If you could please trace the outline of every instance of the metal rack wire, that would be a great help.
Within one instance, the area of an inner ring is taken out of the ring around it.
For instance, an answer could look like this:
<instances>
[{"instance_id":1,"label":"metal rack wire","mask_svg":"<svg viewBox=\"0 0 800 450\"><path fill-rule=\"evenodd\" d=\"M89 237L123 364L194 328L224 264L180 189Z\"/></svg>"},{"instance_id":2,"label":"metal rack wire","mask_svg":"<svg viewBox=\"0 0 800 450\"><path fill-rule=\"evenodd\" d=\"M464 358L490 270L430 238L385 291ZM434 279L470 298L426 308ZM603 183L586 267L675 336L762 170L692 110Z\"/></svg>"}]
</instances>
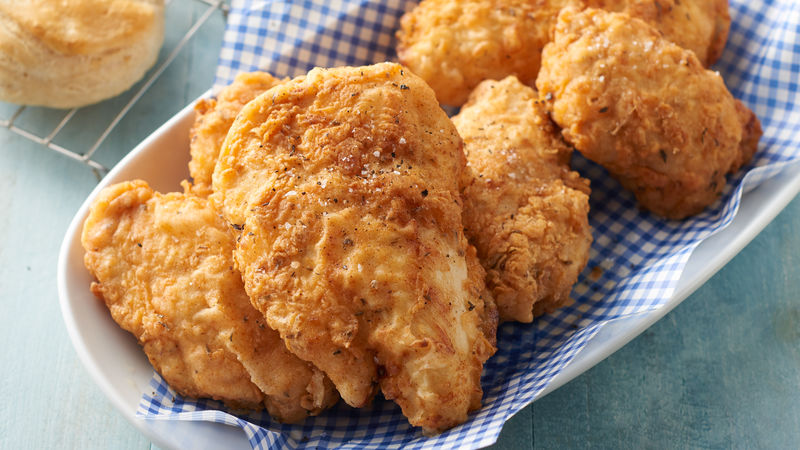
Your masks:
<instances>
[{"instance_id":1,"label":"metal rack wire","mask_svg":"<svg viewBox=\"0 0 800 450\"><path fill-rule=\"evenodd\" d=\"M135 93L113 118L88 149L84 151L76 151L55 143L54 140L75 115L79 108L68 110L54 128L46 133L39 133L24 129L15 123L28 106L20 106L12 113L8 119L0 119L0 126L8 130L58 153L78 161L90 167L100 179L109 169L92 159L98 149L130 110L158 79L202 26L216 13L227 16L229 7L225 0L179 0L179 1L200 3L208 6L178 42L171 48L169 53L156 68L150 71L145 80ZM169 7L173 0L165 0L165 7Z\"/></svg>"}]
</instances>

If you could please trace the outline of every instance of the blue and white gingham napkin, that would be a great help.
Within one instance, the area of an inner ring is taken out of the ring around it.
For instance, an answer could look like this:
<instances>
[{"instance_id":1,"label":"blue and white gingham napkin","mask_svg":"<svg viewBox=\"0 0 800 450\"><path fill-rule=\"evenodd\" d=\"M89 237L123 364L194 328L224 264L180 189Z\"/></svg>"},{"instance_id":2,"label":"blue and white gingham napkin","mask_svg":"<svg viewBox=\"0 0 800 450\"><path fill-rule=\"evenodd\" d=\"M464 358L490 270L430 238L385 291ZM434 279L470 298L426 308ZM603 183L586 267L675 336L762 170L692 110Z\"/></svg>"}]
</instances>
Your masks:
<instances>
[{"instance_id":1,"label":"blue and white gingham napkin","mask_svg":"<svg viewBox=\"0 0 800 450\"><path fill-rule=\"evenodd\" d=\"M288 426L274 422L266 415L233 416L217 402L182 400L156 374L142 399L137 415L152 419L207 420L237 425L244 430L254 448L336 447L341 448L398 446L403 448L480 447L494 443L505 421L535 399L607 321L663 306L671 297L689 256L701 241L730 223L737 211L741 194L778 173L784 166L800 158L800 106L800 97L800 2L731 0L732 27L726 49L717 66L731 91L757 113L765 132L750 169L731 177L721 200L697 217L681 222L664 221L638 209L632 195L624 190L599 167L577 155L572 165L592 182L590 222L595 236L589 263L573 293L574 305L538 319L532 324L503 324L498 332L498 353L485 365L483 409L471 415L468 422L433 438L424 438L418 429L411 428L395 404L378 398L369 409L354 410L341 403L321 416L307 419L303 425ZM394 36L401 14L415 3L405 0L372 1L368 0L256 1L233 0L217 74L217 88L230 83L238 72L262 69L279 76L296 76L316 66L362 65L394 59Z\"/></svg>"}]
</instances>

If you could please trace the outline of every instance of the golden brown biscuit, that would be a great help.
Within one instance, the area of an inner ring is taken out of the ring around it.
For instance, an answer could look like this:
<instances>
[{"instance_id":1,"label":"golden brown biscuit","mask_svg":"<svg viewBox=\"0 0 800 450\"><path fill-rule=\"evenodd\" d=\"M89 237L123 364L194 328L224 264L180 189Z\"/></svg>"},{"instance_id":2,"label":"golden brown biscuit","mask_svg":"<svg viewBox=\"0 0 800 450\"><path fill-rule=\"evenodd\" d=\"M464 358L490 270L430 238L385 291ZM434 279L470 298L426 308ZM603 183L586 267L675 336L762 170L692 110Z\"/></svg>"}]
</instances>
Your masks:
<instances>
[{"instance_id":1,"label":"golden brown biscuit","mask_svg":"<svg viewBox=\"0 0 800 450\"><path fill-rule=\"evenodd\" d=\"M0 99L8 102L66 108L88 105L121 93L138 81L156 60L163 41L164 29L164 0L30 0L24 1L0 0Z\"/></svg>"},{"instance_id":2,"label":"golden brown biscuit","mask_svg":"<svg viewBox=\"0 0 800 450\"><path fill-rule=\"evenodd\" d=\"M215 98L199 100L195 106L195 121L190 132L190 149L191 159L189 163L189 171L193 180L192 191L195 195L208 196L211 192L212 176L219 152L226 135L237 114L244 105L268 89L288 79L280 80L265 72L240 73L231 85L224 87Z\"/></svg>"},{"instance_id":3,"label":"golden brown biscuit","mask_svg":"<svg viewBox=\"0 0 800 450\"><path fill-rule=\"evenodd\" d=\"M512 74L525 84L532 86L539 70L542 47L551 39L551 30L561 9L567 6L582 7L591 6L626 12L655 26L667 38L696 52L704 64L709 65L718 59L724 46L730 23L727 0L544 0L535 2L527 0L424 0L414 9L402 17L397 49L399 60L432 86L440 103L456 106L461 105L475 86L485 79L501 79Z\"/></svg>"},{"instance_id":4,"label":"golden brown biscuit","mask_svg":"<svg viewBox=\"0 0 800 450\"><path fill-rule=\"evenodd\" d=\"M232 259L233 239L226 223L206 200L189 195L174 193L164 195L154 192L143 180L117 184L105 189L93 204L82 234L86 266L99 281L92 284L92 291L106 303L115 321L137 337L154 367L175 390L186 396L216 398L233 407L261 409L263 403L271 414L282 421L297 422L332 405L337 399L333 386L321 372L288 352L277 333L266 326L261 315L250 303Z\"/></svg>"},{"instance_id":5,"label":"golden brown biscuit","mask_svg":"<svg viewBox=\"0 0 800 450\"><path fill-rule=\"evenodd\" d=\"M626 15L590 9L583 12L568 8L561 13L555 31L555 40L544 49L542 69L536 84L566 139L587 157L601 164L628 189L632 190L644 208L668 218L679 219L698 213L718 198L725 185L725 176L749 161L755 151L761 131L754 114L732 97L719 74L704 69L694 53L665 40L658 31L644 22Z\"/></svg>"},{"instance_id":6,"label":"golden brown biscuit","mask_svg":"<svg viewBox=\"0 0 800 450\"><path fill-rule=\"evenodd\" d=\"M534 316L549 312L569 303L571 290L588 259L592 238L588 220L590 183L569 169L571 150L560 138L559 131L550 120L535 91L512 76L500 81L486 80L478 86L453 121L464 142L468 165L462 188L464 203L463 221L466 235L478 251L479 258L487 273L486 281L497 305L501 320L531 322Z\"/></svg>"},{"instance_id":7,"label":"golden brown biscuit","mask_svg":"<svg viewBox=\"0 0 800 450\"><path fill-rule=\"evenodd\" d=\"M376 388L400 405L409 422L432 434L466 421L468 411L479 408L482 394L480 379L483 363L495 351L491 342L495 330L486 326L483 273L463 233L458 182L465 163L459 136L426 84L397 64L384 63L371 66L312 70L308 75L276 86L245 106L228 132L213 178L214 196L222 205L223 214L240 233L234 256L254 305L264 313L269 325L279 331L291 351L325 371L348 404L358 407L368 404Z\"/></svg>"}]
</instances>

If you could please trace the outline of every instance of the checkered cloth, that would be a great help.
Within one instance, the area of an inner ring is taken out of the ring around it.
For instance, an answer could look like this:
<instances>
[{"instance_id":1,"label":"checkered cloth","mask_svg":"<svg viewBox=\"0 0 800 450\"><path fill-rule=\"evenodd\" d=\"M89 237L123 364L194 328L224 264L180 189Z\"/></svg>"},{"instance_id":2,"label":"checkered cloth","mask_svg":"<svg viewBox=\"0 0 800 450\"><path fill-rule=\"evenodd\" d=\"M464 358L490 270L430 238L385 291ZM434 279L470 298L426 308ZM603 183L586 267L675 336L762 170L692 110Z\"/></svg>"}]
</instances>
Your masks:
<instances>
[{"instance_id":1,"label":"checkered cloth","mask_svg":"<svg viewBox=\"0 0 800 450\"><path fill-rule=\"evenodd\" d=\"M665 221L637 209L634 197L606 174L602 168L576 155L573 166L592 181L590 222L595 236L589 263L573 293L575 304L527 324L503 324L498 331L498 353L485 365L483 409L471 415L467 423L432 438L423 438L419 429L411 428L397 406L378 397L370 408L357 410L341 404L321 416L307 419L303 425L280 425L265 415L230 416L218 402L182 400L155 374L151 388L142 398L138 415L150 419L207 420L237 425L244 430L254 448L350 447L475 448L493 444L507 419L537 398L553 377L562 370L607 321L660 307L670 299L690 254L702 240L728 225L737 212L740 196L800 157L800 107L800 88L800 2L731 0L732 27L726 50L717 66L732 92L758 114L764 129L759 151L749 169L731 177L721 200L698 216L682 222ZM219 62L217 87L230 83L238 72L260 69L281 76L301 74L315 66L361 65L393 59L394 31L403 12L414 5L404 0L372 1L367 0L253 1L234 0Z\"/></svg>"}]
</instances>

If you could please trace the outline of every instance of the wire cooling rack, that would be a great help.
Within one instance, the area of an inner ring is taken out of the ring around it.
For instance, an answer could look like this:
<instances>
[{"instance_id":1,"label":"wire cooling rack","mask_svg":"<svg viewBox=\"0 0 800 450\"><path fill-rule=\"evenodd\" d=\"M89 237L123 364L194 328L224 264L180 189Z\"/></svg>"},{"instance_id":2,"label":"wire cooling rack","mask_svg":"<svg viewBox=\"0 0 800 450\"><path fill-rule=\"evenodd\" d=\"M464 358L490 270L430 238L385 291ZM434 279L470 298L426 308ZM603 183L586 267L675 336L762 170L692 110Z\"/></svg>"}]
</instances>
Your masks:
<instances>
[{"instance_id":1,"label":"wire cooling rack","mask_svg":"<svg viewBox=\"0 0 800 450\"><path fill-rule=\"evenodd\" d=\"M198 31L213 15L219 14L226 18L230 6L223 0L165 0L166 13L169 17L170 8L177 8L190 2L205 7L180 39L171 43L165 42L162 53L167 55L158 61L155 67L151 69L137 86L134 94L123 104L104 129L97 134L93 144L87 148L72 148L55 142L56 138L76 116L82 108L76 108L69 110L47 110L46 115L61 114L60 120L50 121L56 125L45 129L18 124L19 119L26 110L46 110L46 108L3 104L5 110L11 113L5 118L0 118L0 126L5 128L46 148L85 164L93 170L99 179L108 172L108 168L93 158L97 151L124 117L158 79L175 59Z\"/></svg>"}]
</instances>

